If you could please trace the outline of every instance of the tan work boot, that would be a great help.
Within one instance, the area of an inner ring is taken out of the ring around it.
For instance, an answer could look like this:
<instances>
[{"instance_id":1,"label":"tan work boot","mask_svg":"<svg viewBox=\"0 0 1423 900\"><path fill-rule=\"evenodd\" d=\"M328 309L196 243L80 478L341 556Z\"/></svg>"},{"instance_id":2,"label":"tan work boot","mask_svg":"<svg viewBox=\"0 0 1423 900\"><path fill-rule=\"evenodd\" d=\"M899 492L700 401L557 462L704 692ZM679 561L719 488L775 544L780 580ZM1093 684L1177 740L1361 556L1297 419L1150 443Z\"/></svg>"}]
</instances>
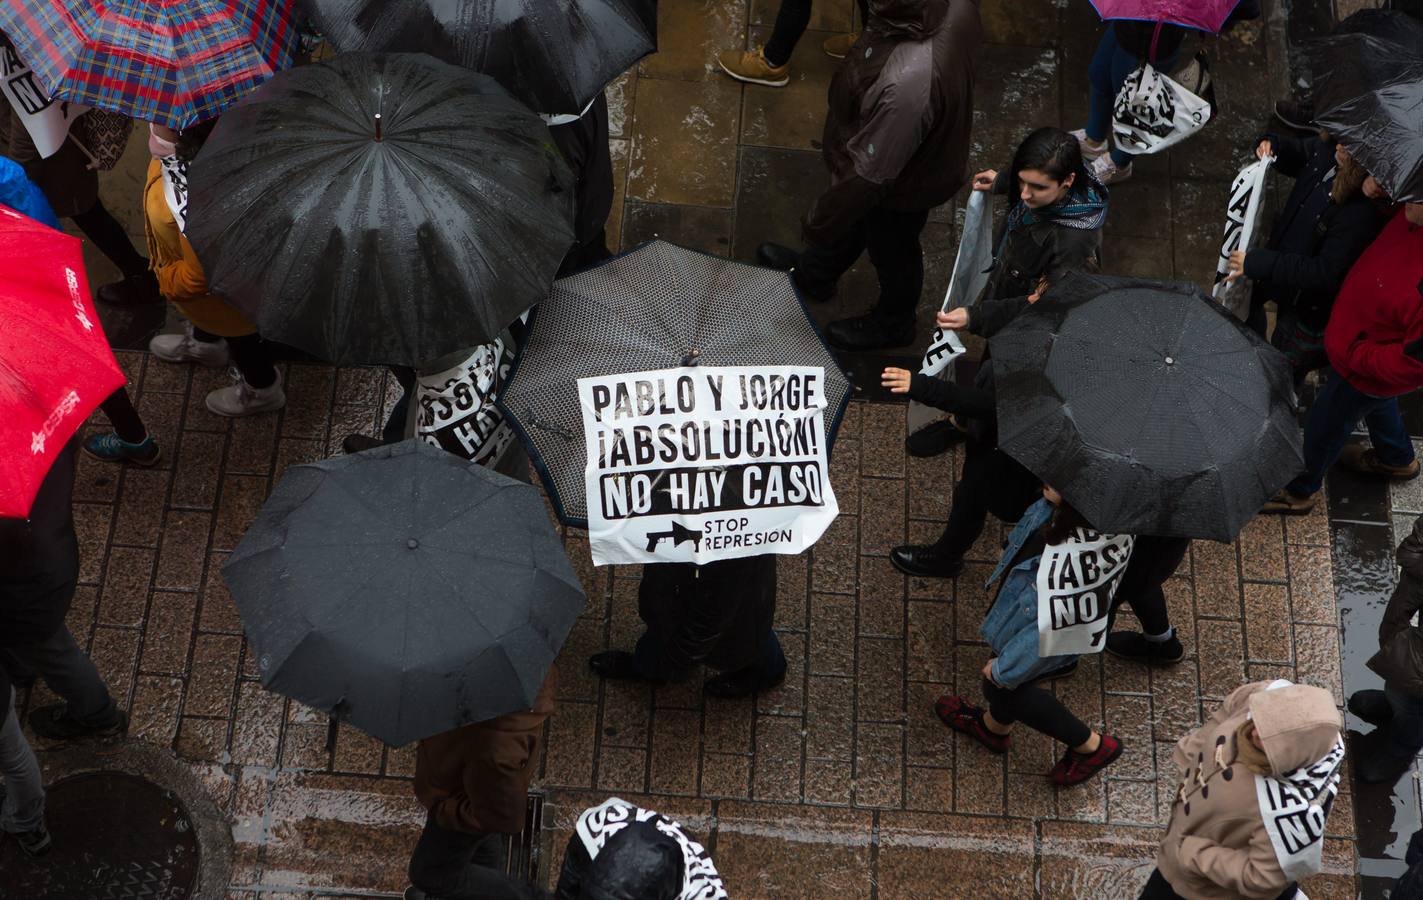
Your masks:
<instances>
[{"instance_id":1,"label":"tan work boot","mask_svg":"<svg viewBox=\"0 0 1423 900\"><path fill-rule=\"evenodd\" d=\"M1261 510L1262 513L1280 513L1292 515L1305 515L1312 511L1316 502L1316 496L1299 497L1285 489L1281 489L1269 500L1265 503Z\"/></svg>"},{"instance_id":2,"label":"tan work boot","mask_svg":"<svg viewBox=\"0 0 1423 900\"><path fill-rule=\"evenodd\" d=\"M1421 465L1416 458L1405 466L1391 466L1380 462L1376 449L1363 447L1357 444L1352 444L1345 447L1340 456L1339 461L1348 468L1364 474L1379 476L1402 480L1409 480L1419 475Z\"/></svg>"},{"instance_id":3,"label":"tan work boot","mask_svg":"<svg viewBox=\"0 0 1423 900\"><path fill-rule=\"evenodd\" d=\"M758 46L754 50L746 51L727 50L720 53L717 59L719 65L724 72L739 81L775 87L785 86L789 81L788 64L777 67L771 66L766 60L762 47Z\"/></svg>"},{"instance_id":4,"label":"tan work boot","mask_svg":"<svg viewBox=\"0 0 1423 900\"><path fill-rule=\"evenodd\" d=\"M861 30L856 30L847 34L834 36L826 40L822 45L825 53L833 59L843 59L847 56L850 49L859 39L861 35Z\"/></svg>"}]
</instances>

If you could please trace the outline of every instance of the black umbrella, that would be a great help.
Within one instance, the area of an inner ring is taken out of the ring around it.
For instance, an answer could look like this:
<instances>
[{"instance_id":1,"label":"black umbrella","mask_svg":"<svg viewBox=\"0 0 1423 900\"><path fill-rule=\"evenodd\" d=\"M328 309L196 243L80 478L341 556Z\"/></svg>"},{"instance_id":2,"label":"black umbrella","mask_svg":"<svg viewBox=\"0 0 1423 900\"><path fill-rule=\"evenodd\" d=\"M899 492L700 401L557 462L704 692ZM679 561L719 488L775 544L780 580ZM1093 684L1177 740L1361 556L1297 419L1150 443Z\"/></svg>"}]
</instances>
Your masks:
<instances>
[{"instance_id":1,"label":"black umbrella","mask_svg":"<svg viewBox=\"0 0 1423 900\"><path fill-rule=\"evenodd\" d=\"M990 340L995 379L1000 447L1053 487L1096 528L1109 532L1229 540L1256 514L1264 502L1304 467L1288 360L1190 284L1075 274L1054 285L1044 298Z\"/></svg>"},{"instance_id":2,"label":"black umbrella","mask_svg":"<svg viewBox=\"0 0 1423 900\"><path fill-rule=\"evenodd\" d=\"M656 48L656 0L304 0L304 5L317 27L338 51L423 52L496 78L514 95L541 113L579 113L609 82Z\"/></svg>"},{"instance_id":3,"label":"black umbrella","mask_svg":"<svg viewBox=\"0 0 1423 900\"><path fill-rule=\"evenodd\" d=\"M225 114L191 167L187 233L212 286L253 318L264 337L287 343L334 362L415 365L494 338L509 322L542 298L572 241L572 180L541 121L487 77L420 55L348 55L281 73Z\"/></svg>"},{"instance_id":4,"label":"black umbrella","mask_svg":"<svg viewBox=\"0 0 1423 900\"><path fill-rule=\"evenodd\" d=\"M556 281L548 298L536 309L524 347L498 401L532 454L562 521L586 527L585 469L587 460L577 378L662 369L697 363L710 366L799 365L824 367L828 416L827 443L832 444L852 387L805 310L788 274L735 262L655 240L585 271Z\"/></svg>"},{"instance_id":5,"label":"black umbrella","mask_svg":"<svg viewBox=\"0 0 1423 900\"><path fill-rule=\"evenodd\" d=\"M586 600L536 489L415 440L289 469L223 569L266 688L343 719L390 745L400 745L462 725L531 706L548 670Z\"/></svg>"},{"instance_id":6,"label":"black umbrella","mask_svg":"<svg viewBox=\"0 0 1423 900\"><path fill-rule=\"evenodd\" d=\"M1390 10L1363 10L1341 22L1334 34L1310 44L1309 57L1315 80L1314 97L1317 124L1331 132L1396 201L1423 202L1423 25L1404 13Z\"/></svg>"}]
</instances>

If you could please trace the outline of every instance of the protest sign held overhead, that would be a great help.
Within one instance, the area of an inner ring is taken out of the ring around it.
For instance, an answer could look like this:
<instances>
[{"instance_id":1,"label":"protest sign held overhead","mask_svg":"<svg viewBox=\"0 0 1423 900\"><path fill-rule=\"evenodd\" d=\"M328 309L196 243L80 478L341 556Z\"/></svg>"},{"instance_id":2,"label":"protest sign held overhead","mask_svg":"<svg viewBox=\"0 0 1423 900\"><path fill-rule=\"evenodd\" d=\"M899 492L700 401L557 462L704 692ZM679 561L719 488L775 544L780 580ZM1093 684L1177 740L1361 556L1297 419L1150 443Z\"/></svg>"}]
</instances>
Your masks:
<instances>
[{"instance_id":1,"label":"protest sign held overhead","mask_svg":"<svg viewBox=\"0 0 1423 900\"><path fill-rule=\"evenodd\" d=\"M1243 168L1236 177L1232 185L1223 238L1218 257L1213 297L1242 322L1248 315L1252 289L1251 282L1243 276L1228 282L1230 254L1236 250L1250 250L1261 215L1265 176L1275 157L1268 156Z\"/></svg>"},{"instance_id":2,"label":"protest sign held overhead","mask_svg":"<svg viewBox=\"0 0 1423 900\"><path fill-rule=\"evenodd\" d=\"M578 379L587 457L585 480L591 550L596 565L659 562L704 562L769 553L797 554L813 545L837 515L838 506L829 481L824 368L811 366L695 366Z\"/></svg>"},{"instance_id":3,"label":"protest sign held overhead","mask_svg":"<svg viewBox=\"0 0 1423 900\"><path fill-rule=\"evenodd\" d=\"M1104 649L1111 601L1129 561L1134 539L1131 535L1108 535L1080 527L1062 543L1048 545L1044 550L1037 574L1039 652L1042 657L1096 653Z\"/></svg>"}]
</instances>

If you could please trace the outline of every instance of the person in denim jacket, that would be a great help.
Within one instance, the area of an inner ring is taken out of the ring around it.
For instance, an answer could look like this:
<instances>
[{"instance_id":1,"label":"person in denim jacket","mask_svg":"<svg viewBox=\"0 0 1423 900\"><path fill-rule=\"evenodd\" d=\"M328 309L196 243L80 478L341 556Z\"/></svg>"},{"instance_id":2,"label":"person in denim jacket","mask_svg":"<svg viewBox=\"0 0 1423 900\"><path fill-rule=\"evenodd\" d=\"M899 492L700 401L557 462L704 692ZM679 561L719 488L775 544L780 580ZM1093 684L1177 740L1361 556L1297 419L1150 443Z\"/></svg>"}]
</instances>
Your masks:
<instances>
[{"instance_id":1,"label":"person in denim jacket","mask_svg":"<svg viewBox=\"0 0 1423 900\"><path fill-rule=\"evenodd\" d=\"M1043 486L1043 498L1028 509L1011 534L1003 555L987 584L1000 583L996 598L979 631L994 653L983 669L986 708L971 704L961 696L948 694L936 700L936 713L948 727L971 736L994 753L1006 753L1011 745L1011 725L1019 721L1067 745L1067 750L1049 774L1060 785L1080 784L1116 759L1123 752L1120 740L1109 734L1099 734L1074 715L1053 693L1037 683L1072 673L1076 665L1076 656L1039 657L1037 571L1045 546L1059 542L1087 523L1049 486Z\"/></svg>"}]
</instances>

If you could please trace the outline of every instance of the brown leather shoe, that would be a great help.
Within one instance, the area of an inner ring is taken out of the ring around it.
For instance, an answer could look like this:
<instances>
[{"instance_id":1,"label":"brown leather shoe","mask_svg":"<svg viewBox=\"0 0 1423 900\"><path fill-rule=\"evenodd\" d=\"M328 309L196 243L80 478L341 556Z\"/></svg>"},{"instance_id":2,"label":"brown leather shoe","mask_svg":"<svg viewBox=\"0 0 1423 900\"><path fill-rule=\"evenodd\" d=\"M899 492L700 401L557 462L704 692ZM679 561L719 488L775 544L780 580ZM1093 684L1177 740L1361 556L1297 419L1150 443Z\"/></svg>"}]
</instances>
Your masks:
<instances>
[{"instance_id":1,"label":"brown leather shoe","mask_svg":"<svg viewBox=\"0 0 1423 900\"><path fill-rule=\"evenodd\" d=\"M1297 497L1285 489L1281 489L1262 507L1261 512L1266 513L1279 513L1295 515L1305 515L1312 511L1316 501L1316 496L1312 495L1308 497Z\"/></svg>"},{"instance_id":2,"label":"brown leather shoe","mask_svg":"<svg viewBox=\"0 0 1423 900\"><path fill-rule=\"evenodd\" d=\"M859 40L861 33L860 29L849 33L834 36L824 41L822 46L825 53L833 59L843 59L847 56L850 49Z\"/></svg>"},{"instance_id":3,"label":"brown leather shoe","mask_svg":"<svg viewBox=\"0 0 1423 900\"><path fill-rule=\"evenodd\" d=\"M1401 480L1406 480L1418 477L1421 465L1417 459L1411 460L1407 466L1391 466L1380 462L1376 449L1366 448L1357 444L1352 444L1345 447L1339 458L1340 463L1348 468L1363 474L1379 476Z\"/></svg>"}]
</instances>

